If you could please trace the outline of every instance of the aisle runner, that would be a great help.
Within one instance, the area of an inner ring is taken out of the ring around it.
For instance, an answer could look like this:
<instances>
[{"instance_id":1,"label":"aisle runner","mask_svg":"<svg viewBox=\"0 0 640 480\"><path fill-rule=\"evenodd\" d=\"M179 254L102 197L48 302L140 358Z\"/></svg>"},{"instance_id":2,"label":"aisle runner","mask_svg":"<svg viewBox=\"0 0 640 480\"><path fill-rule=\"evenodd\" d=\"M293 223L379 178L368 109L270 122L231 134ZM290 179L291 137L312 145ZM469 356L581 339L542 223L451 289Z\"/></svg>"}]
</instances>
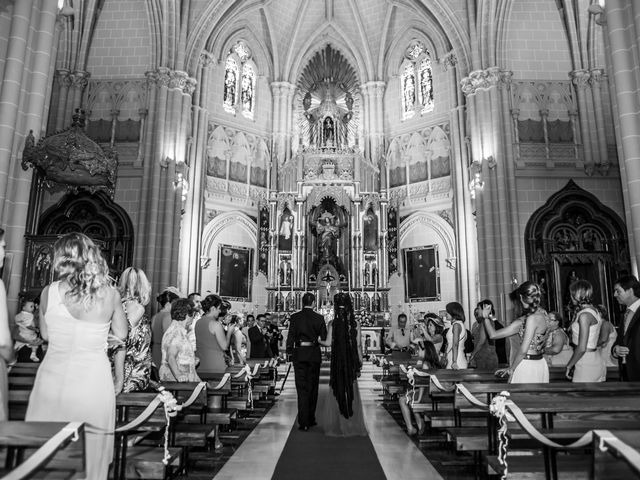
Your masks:
<instances>
[{"instance_id":1,"label":"aisle runner","mask_svg":"<svg viewBox=\"0 0 640 480\"><path fill-rule=\"evenodd\" d=\"M386 478L369 437L328 437L323 434L321 429L314 427L306 432L298 430L296 423L292 429L276 467L272 480L299 480L303 478L307 480L336 480L346 478L350 480L385 480Z\"/></svg>"}]
</instances>

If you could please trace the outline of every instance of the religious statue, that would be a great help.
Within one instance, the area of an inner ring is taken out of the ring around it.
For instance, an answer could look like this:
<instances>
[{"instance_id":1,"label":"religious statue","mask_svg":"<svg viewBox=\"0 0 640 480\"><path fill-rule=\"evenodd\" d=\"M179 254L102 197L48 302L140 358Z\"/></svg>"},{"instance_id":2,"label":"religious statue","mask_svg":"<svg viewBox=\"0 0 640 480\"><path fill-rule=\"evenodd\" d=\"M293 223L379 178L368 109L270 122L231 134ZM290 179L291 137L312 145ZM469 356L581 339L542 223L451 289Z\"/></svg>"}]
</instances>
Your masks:
<instances>
[{"instance_id":1,"label":"religious statue","mask_svg":"<svg viewBox=\"0 0 640 480\"><path fill-rule=\"evenodd\" d=\"M333 121L330 117L326 117L323 123L323 138L325 144L334 144L334 125Z\"/></svg>"},{"instance_id":2,"label":"religious statue","mask_svg":"<svg viewBox=\"0 0 640 480\"><path fill-rule=\"evenodd\" d=\"M285 212L282 217L279 232L279 243L278 247L280 250L287 251L292 249L293 218L293 216L286 211Z\"/></svg>"},{"instance_id":3,"label":"religious statue","mask_svg":"<svg viewBox=\"0 0 640 480\"><path fill-rule=\"evenodd\" d=\"M291 285L291 264L288 258L284 258L280 263L280 281L281 285Z\"/></svg>"},{"instance_id":4,"label":"religious statue","mask_svg":"<svg viewBox=\"0 0 640 480\"><path fill-rule=\"evenodd\" d=\"M329 264L336 268L338 275L342 275L346 273L343 267L342 262L338 255L338 240L345 225L336 214L332 213L323 207L320 207L320 213L315 213L310 220L310 225L315 232L316 240L316 255L313 263L312 274L317 274L323 264Z\"/></svg>"}]
</instances>

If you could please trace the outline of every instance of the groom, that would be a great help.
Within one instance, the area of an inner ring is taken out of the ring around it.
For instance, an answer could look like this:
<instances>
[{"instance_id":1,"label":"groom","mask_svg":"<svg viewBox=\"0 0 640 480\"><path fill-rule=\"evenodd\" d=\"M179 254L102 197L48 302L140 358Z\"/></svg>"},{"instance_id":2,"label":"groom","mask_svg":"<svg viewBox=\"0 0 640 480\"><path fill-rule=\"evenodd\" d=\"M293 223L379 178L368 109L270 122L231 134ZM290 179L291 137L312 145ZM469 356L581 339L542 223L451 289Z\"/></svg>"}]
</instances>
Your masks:
<instances>
[{"instance_id":1,"label":"groom","mask_svg":"<svg viewBox=\"0 0 640 480\"><path fill-rule=\"evenodd\" d=\"M321 354L318 339L327 340L327 330L323 316L314 311L315 297L312 293L306 292L302 298L303 309L290 317L290 324L287 339L287 351L293 363L298 404L298 419L299 429L305 431L316 424L315 413L318 395Z\"/></svg>"}]
</instances>

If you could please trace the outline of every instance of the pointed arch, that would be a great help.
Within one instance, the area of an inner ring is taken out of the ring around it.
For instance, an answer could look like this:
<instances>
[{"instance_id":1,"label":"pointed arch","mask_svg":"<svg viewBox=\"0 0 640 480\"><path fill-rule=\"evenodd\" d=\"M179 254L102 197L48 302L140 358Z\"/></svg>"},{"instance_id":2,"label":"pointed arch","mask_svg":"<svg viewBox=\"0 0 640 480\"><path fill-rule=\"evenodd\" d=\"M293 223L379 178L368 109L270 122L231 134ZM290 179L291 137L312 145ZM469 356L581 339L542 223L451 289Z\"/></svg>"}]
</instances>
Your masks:
<instances>
[{"instance_id":1,"label":"pointed arch","mask_svg":"<svg viewBox=\"0 0 640 480\"><path fill-rule=\"evenodd\" d=\"M399 243L401 246L412 230L420 226L425 226L434 231L444 246L446 260L455 264L456 253L455 246L455 233L452 226L441 217L435 214L427 212L415 212L401 222L399 229Z\"/></svg>"}]
</instances>

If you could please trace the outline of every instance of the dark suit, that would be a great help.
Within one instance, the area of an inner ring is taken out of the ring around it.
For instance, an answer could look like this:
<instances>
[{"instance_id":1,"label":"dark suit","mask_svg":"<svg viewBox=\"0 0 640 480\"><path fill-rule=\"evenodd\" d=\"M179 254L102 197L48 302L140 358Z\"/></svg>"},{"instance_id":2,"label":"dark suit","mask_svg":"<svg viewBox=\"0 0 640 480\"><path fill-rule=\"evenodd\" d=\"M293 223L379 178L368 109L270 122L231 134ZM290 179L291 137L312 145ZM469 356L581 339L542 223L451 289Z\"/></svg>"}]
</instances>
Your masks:
<instances>
[{"instance_id":1,"label":"dark suit","mask_svg":"<svg viewBox=\"0 0 640 480\"><path fill-rule=\"evenodd\" d=\"M640 381L640 308L635 311L626 332L623 335L624 321L617 327L618 331L618 336L614 346L618 345L629 347L629 353L626 358L626 362L624 365L621 358L618 359L622 381Z\"/></svg>"},{"instance_id":2,"label":"dark suit","mask_svg":"<svg viewBox=\"0 0 640 480\"><path fill-rule=\"evenodd\" d=\"M321 360L321 351L317 342L318 338L326 341L327 331L323 316L315 312L310 308L304 308L291 316L287 340L287 353L291 355L294 367L298 406L298 422L300 427L310 427L316 423L315 412L317 403ZM314 346L301 346L300 342L311 342Z\"/></svg>"},{"instance_id":3,"label":"dark suit","mask_svg":"<svg viewBox=\"0 0 640 480\"><path fill-rule=\"evenodd\" d=\"M260 358L270 358L271 355L268 344L264 335L258 326L254 326L248 329L249 342L251 342L250 357L251 359Z\"/></svg>"}]
</instances>

